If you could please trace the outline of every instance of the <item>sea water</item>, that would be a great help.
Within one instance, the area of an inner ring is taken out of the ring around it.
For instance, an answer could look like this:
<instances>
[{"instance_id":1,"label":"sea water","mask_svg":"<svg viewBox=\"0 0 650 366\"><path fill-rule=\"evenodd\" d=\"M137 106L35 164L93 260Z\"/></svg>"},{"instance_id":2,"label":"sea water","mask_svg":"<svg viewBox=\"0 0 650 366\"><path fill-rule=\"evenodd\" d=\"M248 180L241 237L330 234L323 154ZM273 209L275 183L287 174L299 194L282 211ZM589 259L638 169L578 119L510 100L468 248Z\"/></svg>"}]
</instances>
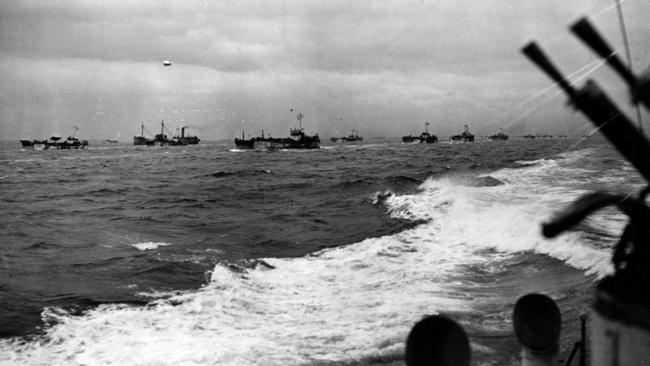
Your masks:
<instances>
[{"instance_id":1,"label":"sea water","mask_svg":"<svg viewBox=\"0 0 650 366\"><path fill-rule=\"evenodd\" d=\"M229 140L182 147L153 147L93 144L86 150L24 151L16 141L0 145L0 364L141 365L362 365L401 364L405 339L412 325L426 314L444 314L458 321L469 334L474 365L517 365L519 350L512 328L511 313L517 298L532 291L547 294L557 301L563 316L562 353L566 355L579 336L579 316L588 310L596 280L612 272L611 251L627 219L615 209L605 209L553 241L542 238L540 225L581 195L597 189L623 193L636 192L645 182L602 138L569 138L404 145L392 140L377 139L365 144L324 146L319 150L261 152L237 150Z\"/></svg>"}]
</instances>

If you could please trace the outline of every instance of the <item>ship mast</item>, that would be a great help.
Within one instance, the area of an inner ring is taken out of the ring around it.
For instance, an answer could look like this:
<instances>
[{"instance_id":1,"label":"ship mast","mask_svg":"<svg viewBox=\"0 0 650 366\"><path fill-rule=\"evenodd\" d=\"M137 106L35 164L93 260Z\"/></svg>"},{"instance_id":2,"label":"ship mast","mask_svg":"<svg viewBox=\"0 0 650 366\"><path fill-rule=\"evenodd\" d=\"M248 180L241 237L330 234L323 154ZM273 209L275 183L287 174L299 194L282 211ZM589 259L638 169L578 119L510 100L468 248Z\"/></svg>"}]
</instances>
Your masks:
<instances>
[{"instance_id":1,"label":"ship mast","mask_svg":"<svg viewBox=\"0 0 650 366\"><path fill-rule=\"evenodd\" d=\"M297 115L297 119L299 122L299 128L302 132L302 128L301 121L303 117L304 119L304 116L299 112Z\"/></svg>"}]
</instances>

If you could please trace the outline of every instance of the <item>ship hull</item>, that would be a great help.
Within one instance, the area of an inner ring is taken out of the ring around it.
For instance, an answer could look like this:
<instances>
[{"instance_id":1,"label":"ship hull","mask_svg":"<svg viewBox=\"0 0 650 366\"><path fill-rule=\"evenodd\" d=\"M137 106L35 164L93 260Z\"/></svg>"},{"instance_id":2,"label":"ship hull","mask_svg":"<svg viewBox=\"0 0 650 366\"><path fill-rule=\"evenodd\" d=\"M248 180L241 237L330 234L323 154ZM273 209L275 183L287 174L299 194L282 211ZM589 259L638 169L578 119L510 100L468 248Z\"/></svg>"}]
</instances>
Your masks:
<instances>
[{"instance_id":1,"label":"ship hull","mask_svg":"<svg viewBox=\"0 0 650 366\"><path fill-rule=\"evenodd\" d=\"M133 141L134 145L149 146L179 146L194 145L199 143L200 139L196 136L185 136L185 127L182 128L180 136L172 136L171 138L167 135L163 133L157 134L152 138L148 138L144 137L144 127L143 125L142 135L138 136L134 136ZM163 127L164 130L164 124Z\"/></svg>"},{"instance_id":2,"label":"ship hull","mask_svg":"<svg viewBox=\"0 0 650 366\"><path fill-rule=\"evenodd\" d=\"M43 141L35 140L21 140L21 146L24 148L31 148L34 150L46 150L51 148L56 149L82 149L88 146L88 140L80 140L76 138L70 137L66 140L62 141L58 141L58 138L54 140L41 140Z\"/></svg>"},{"instance_id":3,"label":"ship hull","mask_svg":"<svg viewBox=\"0 0 650 366\"><path fill-rule=\"evenodd\" d=\"M141 136L134 136L134 145L148 146L152 146L155 144L154 143L153 139L149 139Z\"/></svg>"},{"instance_id":4,"label":"ship hull","mask_svg":"<svg viewBox=\"0 0 650 366\"><path fill-rule=\"evenodd\" d=\"M509 139L508 135L502 134L496 134L498 135L494 135L490 136L490 139L493 140L500 140L504 141Z\"/></svg>"},{"instance_id":5,"label":"ship hull","mask_svg":"<svg viewBox=\"0 0 650 366\"><path fill-rule=\"evenodd\" d=\"M284 138L269 138L259 137L246 140L247 139L235 139L235 144L238 149L269 151L267 150L290 149L316 149L320 148L320 138L317 136L304 136L300 139Z\"/></svg>"},{"instance_id":6,"label":"ship hull","mask_svg":"<svg viewBox=\"0 0 650 366\"><path fill-rule=\"evenodd\" d=\"M432 135L428 135L426 136L423 135L419 136L403 136L402 138L402 142L405 143L436 143L438 142L438 138L436 136Z\"/></svg>"},{"instance_id":7,"label":"ship hull","mask_svg":"<svg viewBox=\"0 0 650 366\"><path fill-rule=\"evenodd\" d=\"M200 140L198 137L194 136L187 136L185 137L176 137L169 141L169 144L173 146L178 146L193 145L198 144Z\"/></svg>"},{"instance_id":8,"label":"ship hull","mask_svg":"<svg viewBox=\"0 0 650 366\"><path fill-rule=\"evenodd\" d=\"M254 149L254 147L255 139L247 139L249 140L244 139L240 139L236 138L234 142L235 142L236 147L239 149L246 150L250 150Z\"/></svg>"},{"instance_id":9,"label":"ship hull","mask_svg":"<svg viewBox=\"0 0 650 366\"><path fill-rule=\"evenodd\" d=\"M352 143L361 142L363 141L363 137L343 137L339 138L335 137L332 137L330 140L335 143L339 142L340 143L347 143L345 142Z\"/></svg>"},{"instance_id":10,"label":"ship hull","mask_svg":"<svg viewBox=\"0 0 650 366\"><path fill-rule=\"evenodd\" d=\"M308 137L299 140L295 140L290 138L269 138L259 139L255 140L254 145L254 149L259 150L289 149L316 149L320 148L320 140L316 138Z\"/></svg>"}]
</instances>

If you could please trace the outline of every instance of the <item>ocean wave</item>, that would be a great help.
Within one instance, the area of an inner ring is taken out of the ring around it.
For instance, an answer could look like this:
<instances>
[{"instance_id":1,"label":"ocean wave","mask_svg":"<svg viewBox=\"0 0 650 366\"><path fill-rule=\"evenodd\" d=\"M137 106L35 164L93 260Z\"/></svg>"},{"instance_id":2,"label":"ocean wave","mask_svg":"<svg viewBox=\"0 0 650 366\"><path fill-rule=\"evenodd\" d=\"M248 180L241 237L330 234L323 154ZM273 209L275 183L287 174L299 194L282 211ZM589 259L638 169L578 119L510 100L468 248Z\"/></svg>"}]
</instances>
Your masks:
<instances>
[{"instance_id":1,"label":"ocean wave","mask_svg":"<svg viewBox=\"0 0 650 366\"><path fill-rule=\"evenodd\" d=\"M390 190L386 190L382 192L376 192L370 197L369 198L370 201L373 205L382 204L390 197L394 195L394 192Z\"/></svg>"},{"instance_id":2,"label":"ocean wave","mask_svg":"<svg viewBox=\"0 0 650 366\"><path fill-rule=\"evenodd\" d=\"M97 189L91 190L87 192L86 193L86 194L91 195L101 196L118 195L122 195L129 192L130 191L124 188L117 189L109 188L99 188Z\"/></svg>"},{"instance_id":3,"label":"ocean wave","mask_svg":"<svg viewBox=\"0 0 650 366\"><path fill-rule=\"evenodd\" d=\"M39 242L32 244L27 247L30 249L43 250L45 249L50 250L54 250L63 247L59 244L49 242L39 241Z\"/></svg>"},{"instance_id":4,"label":"ocean wave","mask_svg":"<svg viewBox=\"0 0 650 366\"><path fill-rule=\"evenodd\" d=\"M235 365L306 364L346 363L352 360L395 359L402 354L404 341L410 326L424 314L453 311L456 315L473 311L465 296L454 285L457 274L465 266L485 262L485 255L477 255L462 244L441 242L431 235L426 224L391 235L364 240L348 246L327 249L299 258L267 258L218 264L212 270L209 283L196 291L177 292L164 296L158 295L145 307L112 304L100 305L79 315L48 309L43 315L52 324L38 342L27 343L11 340L0 340L0 349L6 350L0 357L0 361L19 364L58 363L103 364L170 364L187 363Z\"/></svg>"},{"instance_id":5,"label":"ocean wave","mask_svg":"<svg viewBox=\"0 0 650 366\"><path fill-rule=\"evenodd\" d=\"M466 183L464 177L450 177L428 180L419 187L419 192L412 195L392 195L385 200L389 212L393 217L411 220L426 220L430 231L429 235L443 242L462 242L475 250L494 248L505 253L517 253L529 251L562 260L569 265L600 277L612 272L608 250L590 245L578 231L567 233L554 240L548 240L541 235L541 224L549 219L558 210L585 192L568 184L582 172L562 168L554 161L545 160L529 166L526 170L503 169L482 178L492 177L502 183L498 185L477 186ZM611 235L603 235L600 239L613 246ZM616 228L621 224L615 223Z\"/></svg>"},{"instance_id":6,"label":"ocean wave","mask_svg":"<svg viewBox=\"0 0 650 366\"><path fill-rule=\"evenodd\" d=\"M207 176L218 178L233 176L249 176L261 174L272 174L271 170L263 169L244 169L246 170L232 171L218 171Z\"/></svg>"},{"instance_id":7,"label":"ocean wave","mask_svg":"<svg viewBox=\"0 0 650 366\"><path fill-rule=\"evenodd\" d=\"M525 166L538 165L551 164L555 164L555 160L542 159L539 159L530 161L522 160L517 160L513 162L516 164Z\"/></svg>"},{"instance_id":8,"label":"ocean wave","mask_svg":"<svg viewBox=\"0 0 650 366\"><path fill-rule=\"evenodd\" d=\"M487 176L480 176L475 179L471 184L479 187L490 187L502 185L505 183L489 175L485 175Z\"/></svg>"},{"instance_id":9,"label":"ocean wave","mask_svg":"<svg viewBox=\"0 0 650 366\"><path fill-rule=\"evenodd\" d=\"M391 209L407 206L391 214L430 219L414 227L384 237L367 239L348 246L326 249L299 258L269 258L221 263L214 266L208 283L199 290L156 294L147 306L103 304L77 315L48 308L42 315L50 325L38 342L21 342L17 340L0 340L0 362L20 364L192 364L253 365L345 364L355 360L397 360L403 352L404 342L411 325L425 314L452 313L455 317L478 316L475 307L497 299L486 297L486 286L504 270L503 261L518 252L532 251L561 259L577 267L594 268L594 258L608 258L597 250L587 251L578 236L548 242L539 237L539 226L533 223L541 206L537 204L508 207L508 202L493 201L480 193L485 190L504 190L509 186L474 187L438 180L425 182L418 193L411 195L388 195L383 202ZM491 314L483 314L481 329L503 332L505 311L501 309ZM488 346L476 352L493 352Z\"/></svg>"},{"instance_id":10,"label":"ocean wave","mask_svg":"<svg viewBox=\"0 0 650 366\"><path fill-rule=\"evenodd\" d=\"M390 184L406 184L411 183L420 184L423 182L420 180L409 176L403 175L392 175L386 178L385 177L385 181Z\"/></svg>"},{"instance_id":11,"label":"ocean wave","mask_svg":"<svg viewBox=\"0 0 650 366\"><path fill-rule=\"evenodd\" d=\"M430 250L403 250L416 245L402 242L398 238L388 237L381 239L370 239L350 247L325 250L314 255L295 259L269 258L239 272L226 265L217 265L212 272L210 284L197 291L188 292L153 301L146 307L119 305L100 305L81 316L48 310L42 315L53 324L40 342L22 343L4 340L0 342L0 348L7 350L0 360L22 364L36 363L127 364L152 364L205 363L231 365L307 364L365 359L393 358L401 354L408 327L423 314L446 309L460 311L465 308L463 301L440 285L453 271L454 265ZM399 256L384 255L391 252L399 253Z\"/></svg>"},{"instance_id":12,"label":"ocean wave","mask_svg":"<svg viewBox=\"0 0 650 366\"><path fill-rule=\"evenodd\" d=\"M133 244L132 245L133 247L141 251L152 250L158 249L159 247L163 246L167 246L171 245L171 244L163 242L141 242Z\"/></svg>"},{"instance_id":13,"label":"ocean wave","mask_svg":"<svg viewBox=\"0 0 650 366\"><path fill-rule=\"evenodd\" d=\"M402 194L388 190L375 192L368 200L394 218L410 220L414 223L382 237L370 238L348 245L325 249L295 258L266 257L242 261L222 261L214 265L206 285L196 290L151 292L150 302L144 306L125 304L99 304L79 314L51 307L41 314L48 323L43 336L32 342L15 339L0 340L0 364L182 364L271 365L348 364L396 360L403 353L404 341L412 324L425 314L446 313L458 318L475 319L471 329L511 333L507 312L518 295L536 285L521 279L522 274L534 280L530 257L541 257L553 264L544 270L574 267L599 276L611 271L607 247L597 248L586 243L580 232L574 231L549 242L540 235L540 224L582 192L578 186L580 171L574 174L563 166L567 159L580 160L579 155L549 159L515 169L503 169L481 176L439 176L420 183L415 194ZM137 274L143 276L195 274L193 270L156 263ZM168 243L142 242L142 250L154 250ZM506 273L510 276L507 299L500 293ZM493 349L472 343L474 352L491 353ZM505 264L509 261L524 269L518 273Z\"/></svg>"},{"instance_id":14,"label":"ocean wave","mask_svg":"<svg viewBox=\"0 0 650 366\"><path fill-rule=\"evenodd\" d=\"M350 187L361 186L365 186L369 185L373 183L372 179L367 177L363 177L363 178L345 180L341 182L336 184L335 187L343 187L341 188Z\"/></svg>"}]
</instances>

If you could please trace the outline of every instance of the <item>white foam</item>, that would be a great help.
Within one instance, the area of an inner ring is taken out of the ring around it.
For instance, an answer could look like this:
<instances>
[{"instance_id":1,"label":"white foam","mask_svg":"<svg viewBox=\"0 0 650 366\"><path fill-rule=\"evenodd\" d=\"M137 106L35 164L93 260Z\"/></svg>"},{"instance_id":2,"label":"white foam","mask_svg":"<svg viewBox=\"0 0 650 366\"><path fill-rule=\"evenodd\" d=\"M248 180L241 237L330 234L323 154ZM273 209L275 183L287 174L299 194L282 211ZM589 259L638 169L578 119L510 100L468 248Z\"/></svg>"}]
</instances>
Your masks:
<instances>
[{"instance_id":1,"label":"white foam","mask_svg":"<svg viewBox=\"0 0 650 366\"><path fill-rule=\"evenodd\" d=\"M171 245L171 244L163 242L142 242L134 244L131 245L141 251L152 250L159 248L161 246L167 246Z\"/></svg>"},{"instance_id":2,"label":"white foam","mask_svg":"<svg viewBox=\"0 0 650 366\"><path fill-rule=\"evenodd\" d=\"M420 192L414 195L392 196L386 199L388 209L394 217L415 220L428 220L429 234L446 243L462 242L469 247L478 250L489 248L496 249L504 253L515 253L529 251L550 256L586 272L601 277L612 272L608 245L593 247L576 232L565 234L554 240L548 240L541 235L541 224L551 219L556 211L586 192L582 188L584 179L597 173L574 167L569 168L553 159L542 159L529 162L519 162L527 167L515 169L502 169L488 175L505 183L497 186L483 187L468 186L459 178L429 179L420 186ZM606 234L620 232L625 221L623 216L616 213L607 217L597 215L591 220L598 220ZM564 154L563 158L569 162L579 160L590 154L590 150Z\"/></svg>"},{"instance_id":3,"label":"white foam","mask_svg":"<svg viewBox=\"0 0 650 366\"><path fill-rule=\"evenodd\" d=\"M152 302L150 306L102 305L79 317L54 309L45 310L43 318L58 323L46 329L46 336L37 341L0 340L0 364L25 364L149 365L154 364L295 365L360 360L364 358L400 354L410 326L424 314L440 312L472 312L476 302L470 290L475 287L485 292L484 284L470 282L462 272L468 267L479 266L489 272L500 273L499 263L513 254L528 251L553 257L586 272L602 275L610 271L608 248L591 247L577 231L550 241L541 237L539 224L551 217L552 213L581 194L580 174L564 168L562 162L547 160L517 169L503 169L489 175L505 183L497 186L475 187L459 178L429 179L413 195L399 195L387 192L373 201L383 202L394 217L425 221L425 223L399 233L326 250L299 258L264 258L275 269L255 268L237 274L224 265L216 265L206 286L196 291L151 294ZM580 159L580 153L564 159Z\"/></svg>"},{"instance_id":4,"label":"white foam","mask_svg":"<svg viewBox=\"0 0 650 366\"><path fill-rule=\"evenodd\" d=\"M373 356L396 354L401 351L409 326L423 315L442 311L470 311L461 293L451 287L459 265L486 260L469 252L464 246L439 243L427 235L426 228L414 228L398 235L366 240L350 246L326 250L314 255L294 259L268 258L264 260L276 268L271 270L253 269L244 274L233 273L225 266L215 265L210 284L199 290L178 294L155 301L152 306L138 308L124 305L103 305L82 316L73 316L51 309L44 313L45 319L54 320L59 323L48 329L46 341L22 344L10 341L0 341L1 360L17 364L209 364L232 365L291 365L327 361L341 361Z\"/></svg>"}]
</instances>

